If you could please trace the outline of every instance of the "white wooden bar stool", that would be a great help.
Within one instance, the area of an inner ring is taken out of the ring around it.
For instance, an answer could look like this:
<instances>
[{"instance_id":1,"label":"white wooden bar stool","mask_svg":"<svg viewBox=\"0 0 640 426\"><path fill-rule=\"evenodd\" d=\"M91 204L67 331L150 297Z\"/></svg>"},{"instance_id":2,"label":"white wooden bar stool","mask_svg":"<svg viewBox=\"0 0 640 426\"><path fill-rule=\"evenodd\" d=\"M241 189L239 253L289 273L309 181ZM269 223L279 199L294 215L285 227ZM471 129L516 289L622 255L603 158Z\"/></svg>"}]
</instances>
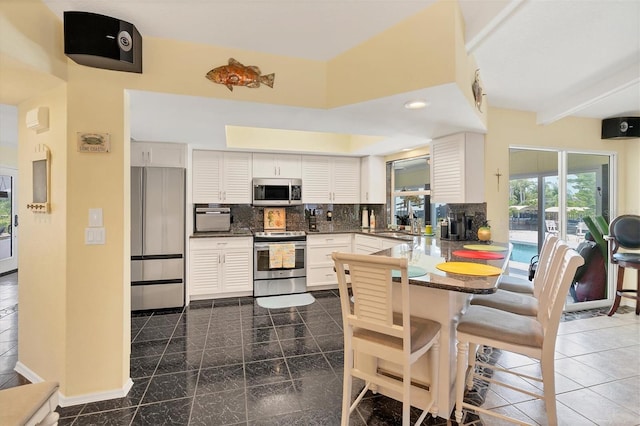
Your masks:
<instances>
[{"instance_id":1,"label":"white wooden bar stool","mask_svg":"<svg viewBox=\"0 0 640 426\"><path fill-rule=\"evenodd\" d=\"M562 256L562 264L540 296L540 305L537 317L529 317L479 305L470 306L461 318L456 328L458 344L456 386L456 403L455 416L458 423L462 423L463 407L519 424L526 424L519 420L504 416L495 412L463 402L465 386L471 388L474 378L521 392L544 401L549 425L557 425L554 373L554 362L555 344L559 322L565 299L577 268L584 263L584 259L577 252L569 249L565 242L561 242L557 250L557 256ZM479 345L496 348L520 354L539 360L543 377L533 377L479 362L474 357L470 357L470 348L475 348ZM543 383L543 394L534 393L475 373L475 365L482 365L497 371L505 372L531 380Z\"/></svg>"},{"instance_id":2,"label":"white wooden bar stool","mask_svg":"<svg viewBox=\"0 0 640 426\"><path fill-rule=\"evenodd\" d=\"M539 259L539 267L534 280L535 294L527 294L498 289L495 293L474 295L470 301L470 305L480 305L528 316L537 316L539 305L538 299L544 288L556 274L562 262L562 257L558 251L559 243L562 241L555 236L548 236Z\"/></svg>"},{"instance_id":3,"label":"white wooden bar stool","mask_svg":"<svg viewBox=\"0 0 640 426\"><path fill-rule=\"evenodd\" d=\"M503 275L499 278L498 289L531 295L538 297L539 292L535 287L536 278L540 276L544 275L544 265L541 265L541 260L544 258L549 256L549 252L553 246L559 239L557 235L546 233L538 258L538 268L532 281L517 277L507 275Z\"/></svg>"},{"instance_id":4,"label":"white wooden bar stool","mask_svg":"<svg viewBox=\"0 0 640 426\"><path fill-rule=\"evenodd\" d=\"M402 424L408 426L410 422L411 390L411 365L426 354L430 356L430 366L431 382L429 386L429 400L421 401L423 411L415 424L419 426L430 411L437 415L438 363L438 354L440 331L440 324L431 320L410 316L408 272L408 262L406 258L398 258L333 252L332 257L334 261L338 279L344 328L344 370L342 416L342 425L348 425L350 415L368 390L380 386L391 391L388 395L401 402L403 407ZM364 371L354 364L354 354L367 354L402 366L402 377L397 378L382 374L377 371ZM397 313L392 310L392 270L400 271L401 283L402 313ZM352 404L351 400L353 376L365 381L366 385ZM347 283L345 269L348 269L354 298L352 308Z\"/></svg>"}]
</instances>

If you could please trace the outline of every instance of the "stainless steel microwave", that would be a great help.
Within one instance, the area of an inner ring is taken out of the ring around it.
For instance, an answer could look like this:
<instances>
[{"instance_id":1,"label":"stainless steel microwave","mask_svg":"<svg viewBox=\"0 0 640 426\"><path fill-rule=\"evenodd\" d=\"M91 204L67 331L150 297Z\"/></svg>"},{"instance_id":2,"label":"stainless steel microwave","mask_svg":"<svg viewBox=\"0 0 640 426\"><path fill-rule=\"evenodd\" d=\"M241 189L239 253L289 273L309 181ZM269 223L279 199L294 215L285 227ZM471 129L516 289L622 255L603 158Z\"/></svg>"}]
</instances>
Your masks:
<instances>
[{"instance_id":1,"label":"stainless steel microwave","mask_svg":"<svg viewBox=\"0 0 640 426\"><path fill-rule=\"evenodd\" d=\"M302 204L302 180L291 178L255 178L252 183L253 191L253 205L262 206L281 206L298 205Z\"/></svg>"}]
</instances>

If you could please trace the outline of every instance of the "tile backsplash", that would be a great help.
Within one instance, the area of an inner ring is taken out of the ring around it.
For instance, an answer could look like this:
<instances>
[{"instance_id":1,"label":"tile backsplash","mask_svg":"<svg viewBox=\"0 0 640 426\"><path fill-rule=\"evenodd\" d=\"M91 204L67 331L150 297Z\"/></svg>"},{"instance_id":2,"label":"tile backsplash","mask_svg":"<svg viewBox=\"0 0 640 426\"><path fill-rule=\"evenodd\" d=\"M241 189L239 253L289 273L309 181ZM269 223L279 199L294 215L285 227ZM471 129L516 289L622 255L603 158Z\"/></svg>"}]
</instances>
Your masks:
<instances>
[{"instance_id":1,"label":"tile backsplash","mask_svg":"<svg viewBox=\"0 0 640 426\"><path fill-rule=\"evenodd\" d=\"M361 221L362 209L366 206L369 214L373 211L376 217L376 229L384 229L387 225L387 215L386 206L382 204L369 205L357 204L308 204L295 206L285 207L286 219L286 229L293 231L309 231L309 217L315 208L317 230L321 232L350 231L361 227ZM264 231L264 207L256 207L248 205L230 205L232 219L231 230L250 229L254 231ZM445 204L437 206L437 217L441 218L447 216L449 212L456 213L463 213L468 217L472 217L472 225L470 238L477 239L477 230L486 221L486 203L475 203L473 204ZM437 224L433 222L434 232ZM327 213L331 212L331 221Z\"/></svg>"},{"instance_id":2,"label":"tile backsplash","mask_svg":"<svg viewBox=\"0 0 640 426\"><path fill-rule=\"evenodd\" d=\"M286 219L286 229L294 231L309 231L309 217L315 208L317 230L321 232L348 231L361 227L361 212L365 205L355 204L308 204L296 206L285 207ZM251 205L231 205L232 222L231 226L232 230L249 229L256 231L264 231L264 207L255 207ZM376 217L376 228L382 228L386 226L385 205L366 205L369 215L373 209ZM332 213L329 221L328 212Z\"/></svg>"}]
</instances>

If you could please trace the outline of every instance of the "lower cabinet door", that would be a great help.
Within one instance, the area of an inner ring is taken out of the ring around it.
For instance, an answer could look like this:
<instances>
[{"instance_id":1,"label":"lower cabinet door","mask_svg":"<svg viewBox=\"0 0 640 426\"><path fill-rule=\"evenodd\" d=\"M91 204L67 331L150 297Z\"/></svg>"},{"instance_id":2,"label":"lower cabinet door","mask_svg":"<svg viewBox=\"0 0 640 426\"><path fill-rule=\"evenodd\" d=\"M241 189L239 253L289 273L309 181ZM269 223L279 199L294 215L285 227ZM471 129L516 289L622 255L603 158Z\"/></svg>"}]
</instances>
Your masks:
<instances>
[{"instance_id":1,"label":"lower cabinet door","mask_svg":"<svg viewBox=\"0 0 640 426\"><path fill-rule=\"evenodd\" d=\"M208 250L192 250L190 257L190 295L195 296L209 296L221 292L221 265L220 261L221 252L218 250Z\"/></svg>"}]
</instances>

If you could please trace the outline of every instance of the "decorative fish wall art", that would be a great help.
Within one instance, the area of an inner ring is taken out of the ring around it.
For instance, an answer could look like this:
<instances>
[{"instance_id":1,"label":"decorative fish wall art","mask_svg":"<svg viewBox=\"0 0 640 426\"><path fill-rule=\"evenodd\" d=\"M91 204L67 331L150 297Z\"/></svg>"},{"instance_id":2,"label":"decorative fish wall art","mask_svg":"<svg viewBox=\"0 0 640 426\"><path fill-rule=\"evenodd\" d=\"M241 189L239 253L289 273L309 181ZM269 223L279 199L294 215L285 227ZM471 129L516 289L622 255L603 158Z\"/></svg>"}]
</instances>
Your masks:
<instances>
[{"instance_id":1,"label":"decorative fish wall art","mask_svg":"<svg viewBox=\"0 0 640 426\"><path fill-rule=\"evenodd\" d=\"M273 89L275 74L262 75L260 69L256 66L245 66L233 58L229 58L228 65L219 66L211 70L206 74L206 78L217 84L223 84L231 91L233 91L233 86L245 86L251 88L256 88L263 84Z\"/></svg>"},{"instance_id":2,"label":"decorative fish wall art","mask_svg":"<svg viewBox=\"0 0 640 426\"><path fill-rule=\"evenodd\" d=\"M476 106L479 111L482 112L482 98L485 94L483 93L483 89L480 83L479 76L479 68L475 72L475 76L474 80L472 84L472 90Z\"/></svg>"}]
</instances>

